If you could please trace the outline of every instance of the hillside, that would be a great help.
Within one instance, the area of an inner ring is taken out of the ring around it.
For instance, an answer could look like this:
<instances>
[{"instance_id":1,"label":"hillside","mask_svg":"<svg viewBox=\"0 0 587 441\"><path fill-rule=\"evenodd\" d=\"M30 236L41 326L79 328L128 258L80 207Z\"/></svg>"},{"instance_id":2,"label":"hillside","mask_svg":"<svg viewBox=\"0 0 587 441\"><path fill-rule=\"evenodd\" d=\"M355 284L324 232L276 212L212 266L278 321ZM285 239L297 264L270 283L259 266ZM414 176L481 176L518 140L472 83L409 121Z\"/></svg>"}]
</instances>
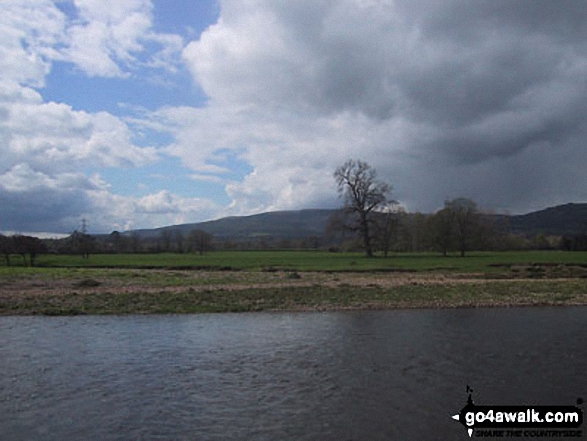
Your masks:
<instances>
[{"instance_id":1,"label":"hillside","mask_svg":"<svg viewBox=\"0 0 587 441\"><path fill-rule=\"evenodd\" d=\"M587 203L568 203L568 204L552 207L522 215L510 216L508 220L510 231L517 234L532 235L543 233L547 235L564 235L587 234Z\"/></svg>"},{"instance_id":2,"label":"hillside","mask_svg":"<svg viewBox=\"0 0 587 441\"><path fill-rule=\"evenodd\" d=\"M156 229L134 231L142 238L158 237L162 230L180 231L186 235L192 230L199 229L211 234L217 239L237 241L252 240L261 238L272 239L302 239L312 236L323 236L330 215L337 210L327 209L307 209L296 211L283 211L263 213L249 216L229 217L211 221L165 227Z\"/></svg>"},{"instance_id":3,"label":"hillside","mask_svg":"<svg viewBox=\"0 0 587 441\"><path fill-rule=\"evenodd\" d=\"M193 229L200 229L214 235L215 239L237 241L256 240L262 238L269 240L288 239L305 239L311 236L323 236L330 216L337 210L331 209L305 209L307 210L270 212L247 216L229 217L211 221L171 226L156 229L138 230L134 232L142 238L151 238L158 237L162 230L180 231L186 235ZM570 203L522 215L497 215L500 224L505 225L507 229L513 233L525 235L534 235L542 233L548 235L582 234L587 233L587 203Z\"/></svg>"}]
</instances>

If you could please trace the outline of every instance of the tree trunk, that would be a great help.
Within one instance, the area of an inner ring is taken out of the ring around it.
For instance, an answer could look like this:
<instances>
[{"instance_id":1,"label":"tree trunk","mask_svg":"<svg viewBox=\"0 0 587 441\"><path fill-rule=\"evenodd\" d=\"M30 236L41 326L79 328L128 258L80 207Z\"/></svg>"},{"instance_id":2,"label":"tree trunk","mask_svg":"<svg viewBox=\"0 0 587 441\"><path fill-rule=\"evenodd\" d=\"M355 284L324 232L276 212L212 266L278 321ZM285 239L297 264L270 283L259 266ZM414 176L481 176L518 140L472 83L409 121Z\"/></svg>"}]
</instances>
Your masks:
<instances>
[{"instance_id":1,"label":"tree trunk","mask_svg":"<svg viewBox=\"0 0 587 441\"><path fill-rule=\"evenodd\" d=\"M366 256L370 258L373 257L373 253L369 231L369 225L366 213L361 213L360 218L361 216L361 225L363 232L363 237Z\"/></svg>"}]
</instances>

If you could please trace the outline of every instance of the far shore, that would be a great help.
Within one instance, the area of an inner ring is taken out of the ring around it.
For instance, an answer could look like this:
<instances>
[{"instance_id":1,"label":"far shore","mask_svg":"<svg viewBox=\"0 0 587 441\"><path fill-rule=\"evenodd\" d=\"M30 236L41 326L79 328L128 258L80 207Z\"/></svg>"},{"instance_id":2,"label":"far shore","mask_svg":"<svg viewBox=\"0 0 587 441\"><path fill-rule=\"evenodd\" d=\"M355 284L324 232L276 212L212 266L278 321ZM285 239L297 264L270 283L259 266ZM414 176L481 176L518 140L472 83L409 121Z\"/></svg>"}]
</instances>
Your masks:
<instances>
[{"instance_id":1,"label":"far shore","mask_svg":"<svg viewBox=\"0 0 587 441\"><path fill-rule=\"evenodd\" d=\"M587 285L582 277L561 277L532 278L522 274L444 273L434 272L396 273L272 271L222 271L214 270L186 271L162 269L85 269L74 269L16 273L10 276L4 275L0 283L0 316L21 315L144 314L267 311L324 311L358 309L437 308L587 305Z\"/></svg>"}]
</instances>

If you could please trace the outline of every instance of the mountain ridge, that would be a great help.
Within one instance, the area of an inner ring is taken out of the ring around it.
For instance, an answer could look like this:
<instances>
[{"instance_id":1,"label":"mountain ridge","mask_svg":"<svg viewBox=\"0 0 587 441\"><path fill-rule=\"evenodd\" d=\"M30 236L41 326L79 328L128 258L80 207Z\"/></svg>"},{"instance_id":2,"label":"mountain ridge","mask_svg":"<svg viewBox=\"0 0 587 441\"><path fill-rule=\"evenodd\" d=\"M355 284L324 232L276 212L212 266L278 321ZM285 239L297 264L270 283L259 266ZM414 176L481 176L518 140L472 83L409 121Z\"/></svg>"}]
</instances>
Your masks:
<instances>
[{"instance_id":1,"label":"mountain ridge","mask_svg":"<svg viewBox=\"0 0 587 441\"><path fill-rule=\"evenodd\" d=\"M320 237L324 235L330 216L341 209L304 209L296 210L267 212L244 216L231 216L209 221L166 226L152 229L131 230L124 235L136 234L141 238L149 238L158 237L162 231L180 232L186 236L191 230L198 229L211 234L218 240L230 240L234 241L257 240L261 238L273 239L300 239L315 236ZM531 236L539 234L552 235L574 235L587 233L587 203L567 203L520 215L491 215L506 225L506 229L512 233Z\"/></svg>"}]
</instances>

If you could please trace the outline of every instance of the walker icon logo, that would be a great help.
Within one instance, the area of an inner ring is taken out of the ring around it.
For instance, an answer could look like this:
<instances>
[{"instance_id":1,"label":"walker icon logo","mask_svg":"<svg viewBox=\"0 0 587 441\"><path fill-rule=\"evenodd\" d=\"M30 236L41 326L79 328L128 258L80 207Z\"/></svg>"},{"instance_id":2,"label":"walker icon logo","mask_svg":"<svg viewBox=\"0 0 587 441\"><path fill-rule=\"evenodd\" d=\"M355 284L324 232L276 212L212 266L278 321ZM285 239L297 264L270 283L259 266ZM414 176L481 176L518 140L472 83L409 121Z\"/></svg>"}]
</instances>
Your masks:
<instances>
[{"instance_id":1,"label":"walker icon logo","mask_svg":"<svg viewBox=\"0 0 587 441\"><path fill-rule=\"evenodd\" d=\"M582 410L575 406L503 406L489 405L480 406L474 404L472 397L473 390L467 385L468 400L466 404L459 413L452 416L452 418L464 425L469 436L484 437L576 437L582 437L582 430L577 430L583 422L583 415ZM578 398L577 405L581 405L584 401Z\"/></svg>"}]
</instances>

